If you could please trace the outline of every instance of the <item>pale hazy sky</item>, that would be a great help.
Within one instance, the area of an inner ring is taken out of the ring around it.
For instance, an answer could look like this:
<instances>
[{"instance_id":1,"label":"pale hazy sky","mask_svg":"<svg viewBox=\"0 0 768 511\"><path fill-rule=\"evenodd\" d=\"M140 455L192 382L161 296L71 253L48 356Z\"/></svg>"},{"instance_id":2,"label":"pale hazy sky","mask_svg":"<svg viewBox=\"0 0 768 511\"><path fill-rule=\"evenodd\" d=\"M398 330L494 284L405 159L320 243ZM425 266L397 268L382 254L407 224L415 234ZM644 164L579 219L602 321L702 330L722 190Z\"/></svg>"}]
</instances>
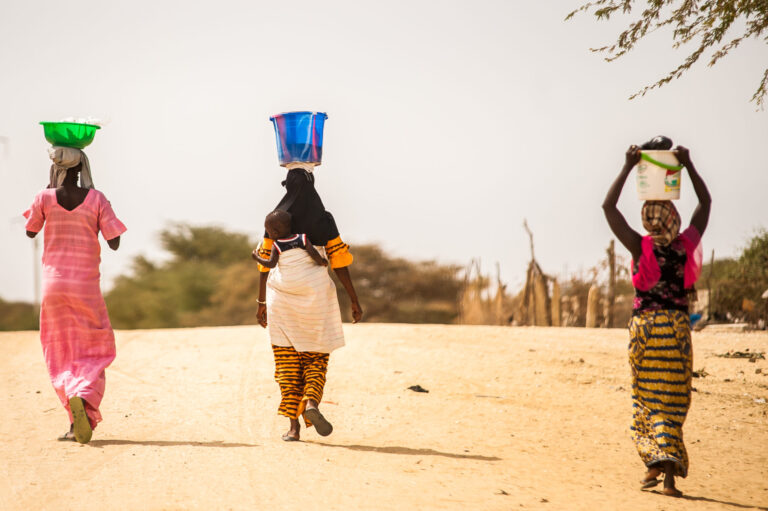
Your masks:
<instances>
[{"instance_id":1,"label":"pale hazy sky","mask_svg":"<svg viewBox=\"0 0 768 511\"><path fill-rule=\"evenodd\" d=\"M556 274L597 264L612 236L599 208L608 186L622 165L626 147L662 133L688 147L713 196L712 218L703 242L706 255L714 247L718 256L735 255L758 226L768 226L768 155L768 112L757 112L749 101L768 61L768 45L750 40L713 69L700 65L677 81L636 101L627 96L677 65L687 53L670 49L669 32L658 31L629 56L609 65L588 49L611 42L624 25L620 20L599 24L586 15L565 23L564 17L579 1L514 2L510 1L221 1L213 2L137 0L130 2L4 0L0 6L0 135L10 142L0 149L0 175L6 187L0 210L0 298L32 299L32 242L25 237L20 215L48 180L47 144L37 121L76 116L100 117L107 122L88 151L95 181L129 229L118 252L102 251L105 288L139 254L160 257L157 231L174 221L216 225L259 236L264 215L280 200L284 170L278 166L270 114L293 110L327 111L323 165L317 169L317 188L349 243L379 242L395 255L463 264L480 256L487 271L500 261L503 279L514 287L521 285L529 256L527 237L521 225L525 217L535 234L536 255L545 272ZM636 229L641 229L632 176L619 205ZM686 176L678 206L687 221L696 202Z\"/></svg>"}]
</instances>

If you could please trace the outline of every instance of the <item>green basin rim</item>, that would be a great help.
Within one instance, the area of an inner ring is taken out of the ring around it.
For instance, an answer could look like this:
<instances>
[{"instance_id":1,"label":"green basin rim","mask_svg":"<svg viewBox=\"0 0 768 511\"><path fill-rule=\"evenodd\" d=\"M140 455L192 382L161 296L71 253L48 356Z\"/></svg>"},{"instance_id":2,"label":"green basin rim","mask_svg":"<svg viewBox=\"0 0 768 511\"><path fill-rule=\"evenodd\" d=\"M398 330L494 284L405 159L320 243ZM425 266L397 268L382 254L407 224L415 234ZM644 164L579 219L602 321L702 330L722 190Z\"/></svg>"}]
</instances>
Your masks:
<instances>
[{"instance_id":1,"label":"green basin rim","mask_svg":"<svg viewBox=\"0 0 768 511\"><path fill-rule=\"evenodd\" d=\"M646 161L653 164L665 169L670 170L678 171L684 168L682 164L676 166L667 164L656 160L644 153L641 153L641 158Z\"/></svg>"},{"instance_id":2,"label":"green basin rim","mask_svg":"<svg viewBox=\"0 0 768 511\"><path fill-rule=\"evenodd\" d=\"M92 124L81 123L69 122L70 121L62 122L46 121L42 121L38 123L45 126L48 125L70 125L85 126L92 127L96 129L101 129L101 126L96 125Z\"/></svg>"}]
</instances>

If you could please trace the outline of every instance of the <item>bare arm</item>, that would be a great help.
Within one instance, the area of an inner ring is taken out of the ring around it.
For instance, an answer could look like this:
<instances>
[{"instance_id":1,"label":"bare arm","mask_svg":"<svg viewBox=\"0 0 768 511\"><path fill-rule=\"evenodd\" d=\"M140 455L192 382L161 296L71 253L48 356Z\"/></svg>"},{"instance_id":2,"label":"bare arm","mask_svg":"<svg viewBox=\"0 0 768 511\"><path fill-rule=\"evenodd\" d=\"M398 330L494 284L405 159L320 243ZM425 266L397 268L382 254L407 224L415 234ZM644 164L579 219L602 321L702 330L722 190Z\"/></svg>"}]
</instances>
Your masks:
<instances>
[{"instance_id":1,"label":"bare arm","mask_svg":"<svg viewBox=\"0 0 768 511\"><path fill-rule=\"evenodd\" d=\"M270 268L274 268L277 264L279 258L279 254L277 250L273 247L271 251L270 258L268 259L261 258L258 254L258 248L253 250L252 254L252 258L265 267Z\"/></svg>"},{"instance_id":2,"label":"bare arm","mask_svg":"<svg viewBox=\"0 0 768 511\"><path fill-rule=\"evenodd\" d=\"M107 241L108 245L113 251L119 250L118 249L120 245L120 236L118 236Z\"/></svg>"},{"instance_id":3,"label":"bare arm","mask_svg":"<svg viewBox=\"0 0 768 511\"><path fill-rule=\"evenodd\" d=\"M675 152L679 162L685 166L687 170L699 202L692 216L691 223L702 236L707 226L711 207L711 197L705 183L696 170L690 158L689 150L681 146L677 146Z\"/></svg>"},{"instance_id":4,"label":"bare arm","mask_svg":"<svg viewBox=\"0 0 768 511\"><path fill-rule=\"evenodd\" d=\"M642 250L641 245L642 239L641 235L631 228L624 217L616 206L622 190L628 176L632 169L640 161L640 150L637 146L633 145L626 151L626 156L625 163L620 173L611 186L606 196L602 206L609 225L613 233L619 240L630 252L634 260L638 260Z\"/></svg>"},{"instance_id":5,"label":"bare arm","mask_svg":"<svg viewBox=\"0 0 768 511\"><path fill-rule=\"evenodd\" d=\"M266 286L269 272L260 272L259 288L258 295L257 320L260 325L265 328L267 327L266 293Z\"/></svg>"},{"instance_id":6,"label":"bare arm","mask_svg":"<svg viewBox=\"0 0 768 511\"><path fill-rule=\"evenodd\" d=\"M312 244L308 242L305 247L311 258L319 265L328 267L328 261L319 254Z\"/></svg>"},{"instance_id":7,"label":"bare arm","mask_svg":"<svg viewBox=\"0 0 768 511\"><path fill-rule=\"evenodd\" d=\"M363 311L360 305L353 285L348 267L335 268L334 271L341 282L350 298L353 318L353 323L357 323L362 319Z\"/></svg>"}]
</instances>

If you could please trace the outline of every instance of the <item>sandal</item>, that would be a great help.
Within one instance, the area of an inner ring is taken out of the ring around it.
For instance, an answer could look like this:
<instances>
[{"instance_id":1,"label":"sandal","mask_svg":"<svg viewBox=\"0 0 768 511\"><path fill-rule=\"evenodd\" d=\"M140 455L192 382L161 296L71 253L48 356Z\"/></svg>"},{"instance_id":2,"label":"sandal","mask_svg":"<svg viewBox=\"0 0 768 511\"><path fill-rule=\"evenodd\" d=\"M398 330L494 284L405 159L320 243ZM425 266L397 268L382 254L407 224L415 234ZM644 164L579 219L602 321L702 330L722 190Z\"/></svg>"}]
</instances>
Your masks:
<instances>
[{"instance_id":1,"label":"sandal","mask_svg":"<svg viewBox=\"0 0 768 511\"><path fill-rule=\"evenodd\" d=\"M304 411L303 415L305 420L311 423L315 428L318 434L322 436L327 436L331 434L333 430L333 426L324 417L317 408L309 408Z\"/></svg>"},{"instance_id":2,"label":"sandal","mask_svg":"<svg viewBox=\"0 0 768 511\"><path fill-rule=\"evenodd\" d=\"M653 488L657 486L661 481L657 478L652 478L654 479L644 479L640 481L641 483L641 490L643 490Z\"/></svg>"},{"instance_id":3,"label":"sandal","mask_svg":"<svg viewBox=\"0 0 768 511\"><path fill-rule=\"evenodd\" d=\"M74 422L73 425L73 431L75 439L78 443L85 444L91 440L92 434L92 430L89 419L86 413L83 399L76 396L74 396L69 399L70 410L72 414Z\"/></svg>"},{"instance_id":4,"label":"sandal","mask_svg":"<svg viewBox=\"0 0 768 511\"><path fill-rule=\"evenodd\" d=\"M286 442L295 442L300 441L300 439L287 433L282 435L281 439Z\"/></svg>"}]
</instances>

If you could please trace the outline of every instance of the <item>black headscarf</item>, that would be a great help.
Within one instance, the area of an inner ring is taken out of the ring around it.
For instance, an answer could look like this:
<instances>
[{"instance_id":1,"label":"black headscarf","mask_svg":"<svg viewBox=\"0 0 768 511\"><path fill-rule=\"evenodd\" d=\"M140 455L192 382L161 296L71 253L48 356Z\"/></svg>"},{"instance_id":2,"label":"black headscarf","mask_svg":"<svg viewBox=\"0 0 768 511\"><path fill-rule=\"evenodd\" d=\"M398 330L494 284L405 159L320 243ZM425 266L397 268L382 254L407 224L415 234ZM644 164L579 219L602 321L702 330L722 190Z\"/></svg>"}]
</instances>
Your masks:
<instances>
[{"instance_id":1,"label":"black headscarf","mask_svg":"<svg viewBox=\"0 0 768 511\"><path fill-rule=\"evenodd\" d=\"M281 183L286 189L286 193L275 209L289 212L291 216L291 232L296 233L302 233L307 235L314 246L325 246L327 242L339 236L338 230L334 219L331 213L326 211L321 199L315 188L313 174L301 168L295 168L288 171L286 180Z\"/></svg>"},{"instance_id":2,"label":"black headscarf","mask_svg":"<svg viewBox=\"0 0 768 511\"><path fill-rule=\"evenodd\" d=\"M660 135L646 142L640 146L640 150L671 150L673 143L671 139L665 136Z\"/></svg>"}]
</instances>

